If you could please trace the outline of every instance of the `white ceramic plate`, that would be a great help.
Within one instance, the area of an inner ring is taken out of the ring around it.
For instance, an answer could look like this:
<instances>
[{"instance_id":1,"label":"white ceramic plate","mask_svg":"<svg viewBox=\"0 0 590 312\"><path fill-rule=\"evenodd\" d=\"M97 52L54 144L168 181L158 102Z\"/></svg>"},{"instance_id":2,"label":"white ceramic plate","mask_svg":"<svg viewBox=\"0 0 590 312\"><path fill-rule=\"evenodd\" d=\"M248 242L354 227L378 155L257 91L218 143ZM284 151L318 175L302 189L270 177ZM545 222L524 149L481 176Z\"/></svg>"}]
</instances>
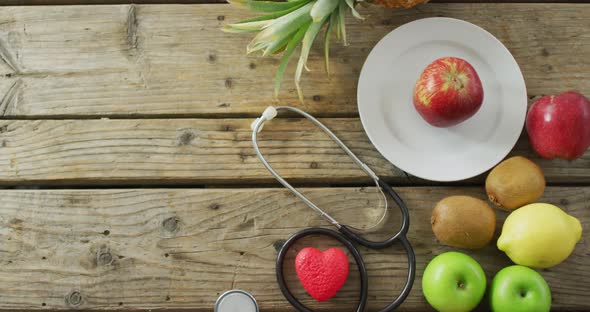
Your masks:
<instances>
[{"instance_id":1,"label":"white ceramic plate","mask_svg":"<svg viewBox=\"0 0 590 312\"><path fill-rule=\"evenodd\" d=\"M464 21L448 18L428 18L415 21L399 27L388 34L376 45L367 58L360 75L358 87L358 107L363 126L371 141L382 155L397 167L420 178L437 181L454 181L466 179L483 173L501 161L510 151L518 139L523 128L527 106L527 95L524 79L516 61L502 43L484 29ZM414 85L424 68L434 60L447 55L466 59L477 71L484 89L484 100L480 109L473 117L458 125L448 128L436 128L425 122L415 109L412 102Z\"/></svg>"}]
</instances>

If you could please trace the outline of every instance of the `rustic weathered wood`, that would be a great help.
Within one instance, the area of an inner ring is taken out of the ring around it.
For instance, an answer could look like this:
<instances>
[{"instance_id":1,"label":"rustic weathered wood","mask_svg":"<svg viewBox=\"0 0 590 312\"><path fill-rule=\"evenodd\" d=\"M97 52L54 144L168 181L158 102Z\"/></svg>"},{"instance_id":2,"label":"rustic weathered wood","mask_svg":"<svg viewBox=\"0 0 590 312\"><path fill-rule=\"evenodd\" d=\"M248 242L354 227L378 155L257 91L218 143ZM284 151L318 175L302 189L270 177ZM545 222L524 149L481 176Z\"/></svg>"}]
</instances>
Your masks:
<instances>
[{"instance_id":1,"label":"rustic weathered wood","mask_svg":"<svg viewBox=\"0 0 590 312\"><path fill-rule=\"evenodd\" d=\"M288 306L275 283L274 271L275 249L294 232L305 227L326 225L315 213L283 189L145 189L137 190L0 190L0 237L2 244L0 255L0 309L70 309L141 308L192 309L196 311L210 311L217 296L225 290L236 288L248 290L255 295L264 311L286 311ZM411 209L411 225L409 236L417 254L417 278L410 296L402 307L401 311L424 311L429 309L421 294L420 280L426 263L435 255L453 249L437 244L430 228L430 213L435 202L450 194L467 194L484 198L483 188L397 188ZM587 294L590 290L590 270L588 236L586 231L571 257L562 264L541 272L551 287L555 310L590 310ZM377 219L376 208L380 201L373 188L332 188L328 189L304 189L305 193L344 222L355 225ZM383 251L371 251L361 248L366 260L370 277L370 306L372 311L388 302L401 287L406 271L406 258L397 246ZM559 205L584 224L590 222L590 187L555 188L550 187L542 200ZM479 251L466 251L480 262L490 278L500 269L510 264L510 260L492 245ZM355 297L359 278L353 272L343 290L332 300L320 305L326 311L349 311ZM370 237L376 238L391 232L399 225L397 209L393 208L386 226ZM293 291L307 303L314 305L293 277L289 275ZM499 232L507 212L497 211ZM326 248L329 241L322 240L309 243Z\"/></svg>"},{"instance_id":2,"label":"rustic weathered wood","mask_svg":"<svg viewBox=\"0 0 590 312\"><path fill-rule=\"evenodd\" d=\"M0 4L0 6L5 5L72 5L105 4L128 4L132 3L139 4L186 4L209 3L225 3L225 0L175 0L171 1L161 0L3 0ZM514 3L585 3L590 2L589 0L520 0L516 1L508 0L431 0L430 3L497 3L509 2Z\"/></svg>"},{"instance_id":3,"label":"rustic weathered wood","mask_svg":"<svg viewBox=\"0 0 590 312\"><path fill-rule=\"evenodd\" d=\"M122 185L225 184L245 184L253 182L275 183L274 179L260 163L252 150L250 124L252 119L167 119L105 120L0 120L0 185L34 184L39 185L101 185L118 184ZM279 119L267 125L259 139L259 144L268 161L285 177L297 183L367 183L371 181L330 138L305 119ZM344 119L324 119L325 123L365 162L378 174L389 181L407 184L424 182L408 176L385 160L370 143L358 118ZM529 156L541 165L549 182L588 182L590 178L590 151L574 162L538 160L527 141L523 139L511 154ZM483 181L483 176L473 181Z\"/></svg>"},{"instance_id":4,"label":"rustic weathered wood","mask_svg":"<svg viewBox=\"0 0 590 312\"><path fill-rule=\"evenodd\" d=\"M0 11L0 109L6 117L17 118L96 116L229 116L253 116L272 103L272 82L279 59L245 55L245 48L252 36L221 33L220 28L223 24L252 16L250 12L227 5L204 5L70 6L9 7ZM530 96L557 93L573 88L590 95L588 80L590 45L590 6L581 4L436 4L432 3L408 10L393 11L376 8L364 9L363 14L371 17L364 22L349 20L348 34L351 45L345 48L335 42L332 55L333 76L329 79L323 71L323 53L319 46L312 51L308 65L313 71L305 74L303 86L307 105L299 105L292 81L293 67L288 70L280 98L282 103L302 107L314 114L325 116L356 116L356 85L359 72L371 48L388 32L400 25L419 18L441 16L460 18L478 24L498 37L512 51L524 71Z\"/></svg>"},{"instance_id":5,"label":"rustic weathered wood","mask_svg":"<svg viewBox=\"0 0 590 312\"><path fill-rule=\"evenodd\" d=\"M65 120L0 120L0 185L92 186L199 185L247 186L243 189L0 190L0 310L147 309L210 311L217 296L226 289L241 288L254 293L265 312L290 310L274 281L274 258L282 240L301 228L327 225L286 190L253 188L256 183L276 183L255 157L250 144L250 118L272 103L271 84L278 60L243 55L250 36L222 34L218 29L225 23L249 17L251 13L225 5L142 5L10 7L0 9L0 114L7 119L35 119L52 118ZM323 120L375 171L389 181L404 184L429 183L407 175L389 164L370 144L356 115L356 78L371 47L386 33L401 24L423 17L446 16L464 19L484 27L506 44L522 67L531 97L573 89L589 94L590 6L567 4L431 4L399 12L371 8L362 12L372 17L363 23L349 20L350 47L332 49L333 77L325 78L320 47L313 49L309 64L315 70L304 77L305 105L298 104L293 87L291 66L283 84L282 103L302 107L313 114L330 118ZM332 142L308 122L297 119L283 119L268 125L260 137L262 149L279 172L301 185L368 184L369 180ZM431 233L429 221L432 205L448 194L466 194L486 198L480 187L399 187L399 191L412 210L410 236L419 259L416 285L401 311L424 311L430 309L421 294L420 279L425 265L434 255L453 249L439 245ZM555 311L589 311L590 272L588 236L585 232L573 255L563 264L541 272L551 285ZM372 188L308 188L303 191L345 223L362 227L379 218L378 197ZM382 252L363 249L371 280L371 311L387 303L401 287L407 261L399 247ZM541 160L532 152L524 135L511 154L529 156L543 167L549 183L590 183L590 152L575 162ZM549 187L542 201L557 204L582 221L583 227L590 222L590 186ZM298 297L324 311L350 311L359 278L355 272L336 298L322 305L312 303L291 274L289 281ZM511 261L491 245L479 251L469 251L483 266L489 278ZM125 3L129 0L3 0L1 4L54 4ZM386 226L370 236L381 238L399 225L397 210L393 207ZM104 116L153 119L69 120ZM308 243L322 247L332 245L324 239ZM192 117L239 117L232 119L196 119ZM507 212L497 211L500 226ZM481 184L483 176L465 182ZM154 3L162 0L140 0L132 2ZM201 0L172 0L177 3Z\"/></svg>"}]
</instances>

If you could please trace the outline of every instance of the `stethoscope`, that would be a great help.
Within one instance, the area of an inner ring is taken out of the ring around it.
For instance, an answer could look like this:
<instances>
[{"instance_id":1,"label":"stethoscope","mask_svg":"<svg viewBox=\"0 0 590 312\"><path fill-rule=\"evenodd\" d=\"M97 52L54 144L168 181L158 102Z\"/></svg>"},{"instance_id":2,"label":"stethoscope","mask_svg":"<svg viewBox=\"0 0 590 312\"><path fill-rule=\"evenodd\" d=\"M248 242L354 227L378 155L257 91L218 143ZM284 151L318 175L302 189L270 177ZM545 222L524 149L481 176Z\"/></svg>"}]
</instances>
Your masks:
<instances>
[{"instance_id":1,"label":"stethoscope","mask_svg":"<svg viewBox=\"0 0 590 312\"><path fill-rule=\"evenodd\" d=\"M360 274L361 283L360 298L354 311L363 312L367 303L368 279L364 262L360 253L353 242L372 249L383 249L391 246L399 241L405 249L408 257L408 273L406 282L399 296L380 311L382 312L393 311L406 299L412 287L415 276L415 254L406 236L409 226L409 212L407 206L391 186L384 182L345 145L337 136L318 120L302 110L288 106L281 106L277 107L269 107L251 124L253 147L259 159L269 172L285 187L310 207L320 214L320 216L337 228L339 232L322 228L311 228L300 231L289 238L279 250L276 262L276 275L279 286L286 299L299 311L313 312L293 296L286 284L283 273L283 263L287 252L294 243L303 238L312 235L325 235L336 239L348 249L355 260ZM320 128L338 144L354 161L362 170L372 178L382 193L385 191L396 203L401 210L402 222L400 230L394 235L383 241L371 241L364 238L352 230L350 226L343 225L317 206L309 199L280 176L265 159L260 151L257 140L257 134L262 130L264 123L271 120L277 116L277 112L282 110L293 112L304 116Z\"/></svg>"}]
</instances>

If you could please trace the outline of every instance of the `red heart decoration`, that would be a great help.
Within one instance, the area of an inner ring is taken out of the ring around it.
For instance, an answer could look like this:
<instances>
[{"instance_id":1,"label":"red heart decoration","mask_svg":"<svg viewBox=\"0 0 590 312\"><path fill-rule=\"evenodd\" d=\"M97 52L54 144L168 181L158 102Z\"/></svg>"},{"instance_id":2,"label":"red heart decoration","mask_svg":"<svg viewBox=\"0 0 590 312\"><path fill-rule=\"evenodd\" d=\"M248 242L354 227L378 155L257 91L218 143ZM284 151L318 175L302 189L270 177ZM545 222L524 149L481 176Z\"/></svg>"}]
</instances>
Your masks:
<instances>
[{"instance_id":1,"label":"red heart decoration","mask_svg":"<svg viewBox=\"0 0 590 312\"><path fill-rule=\"evenodd\" d=\"M331 248L323 252L314 248L309 247L301 250L297 255L295 261L295 267L298 278L305 289L314 299L321 302L329 299L335 295L340 288L344 285L348 275L349 269L349 263L346 255L340 248Z\"/></svg>"}]
</instances>

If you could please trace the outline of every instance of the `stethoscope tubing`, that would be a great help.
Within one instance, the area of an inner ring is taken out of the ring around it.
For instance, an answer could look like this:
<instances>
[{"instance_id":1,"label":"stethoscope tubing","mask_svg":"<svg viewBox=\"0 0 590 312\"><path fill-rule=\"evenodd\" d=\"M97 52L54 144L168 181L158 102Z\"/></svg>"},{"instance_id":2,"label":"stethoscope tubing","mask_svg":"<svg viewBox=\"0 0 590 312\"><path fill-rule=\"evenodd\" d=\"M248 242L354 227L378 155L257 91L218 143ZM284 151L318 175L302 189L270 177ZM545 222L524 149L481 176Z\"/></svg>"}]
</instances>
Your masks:
<instances>
[{"instance_id":1,"label":"stethoscope tubing","mask_svg":"<svg viewBox=\"0 0 590 312\"><path fill-rule=\"evenodd\" d=\"M386 240L377 242L368 240L357 234L346 226L341 224L339 231L341 232L352 240L359 244L372 249L383 249L391 246L407 234L409 227L409 210L403 201L395 191L386 183L379 179L378 183L380 188L386 192L391 197L392 197L400 209L402 217L402 223L399 231L394 235Z\"/></svg>"},{"instance_id":2,"label":"stethoscope tubing","mask_svg":"<svg viewBox=\"0 0 590 312\"><path fill-rule=\"evenodd\" d=\"M313 312L294 297L285 283L283 273L283 264L287 251L295 242L304 237L315 234L326 235L333 237L345 245L355 259L361 275L361 295L356 310L358 312L362 312L366 306L368 286L368 279L365 266L359 251L354 245L353 242L371 249L383 249L391 246L399 241L405 249L408 259L408 273L406 282L399 296L379 312L389 312L394 310L406 299L410 292L415 278L416 268L415 254L411 245L406 236L409 228L409 211L403 200L391 186L380 179L370 168L354 155L339 138L317 119L303 111L293 107L282 106L273 109L267 114L268 108L252 125L252 140L255 152L262 163L279 182L318 213L326 220L337 228L340 233L327 229L313 228L300 231L289 238L279 251L276 264L276 275L279 286L287 299L298 311ZM400 209L402 217L402 223L398 232L386 240L380 241L374 241L368 240L356 233L348 226L341 224L314 204L314 203L292 186L278 174L266 160L261 153L257 143L257 135L265 121L269 121L276 116L276 110L287 110L301 114L319 127L333 139L376 183L378 187L392 198Z\"/></svg>"}]
</instances>

